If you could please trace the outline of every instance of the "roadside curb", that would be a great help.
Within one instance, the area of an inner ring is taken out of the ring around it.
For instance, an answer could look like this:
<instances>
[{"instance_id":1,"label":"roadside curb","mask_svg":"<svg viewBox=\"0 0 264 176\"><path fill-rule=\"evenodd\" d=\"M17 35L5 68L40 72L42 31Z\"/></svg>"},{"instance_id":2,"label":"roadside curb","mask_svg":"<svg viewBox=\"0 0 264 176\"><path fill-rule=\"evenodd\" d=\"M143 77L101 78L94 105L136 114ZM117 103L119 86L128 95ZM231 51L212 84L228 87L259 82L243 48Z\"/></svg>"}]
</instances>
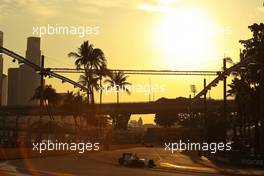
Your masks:
<instances>
[{"instance_id":1,"label":"roadside curb","mask_svg":"<svg viewBox=\"0 0 264 176\"><path fill-rule=\"evenodd\" d=\"M178 168L175 164L176 167L162 166L159 167L154 169L154 170L166 172L170 172L185 173L191 173L202 174L211 175L215 175L228 176L263 176L263 173L258 174L250 173L244 173L236 171L231 171L231 169L225 170L223 169L219 170L213 169L207 170L207 171L198 167L192 167L196 169L194 169L188 168L190 167L182 166L178 166Z\"/></svg>"}]
</instances>

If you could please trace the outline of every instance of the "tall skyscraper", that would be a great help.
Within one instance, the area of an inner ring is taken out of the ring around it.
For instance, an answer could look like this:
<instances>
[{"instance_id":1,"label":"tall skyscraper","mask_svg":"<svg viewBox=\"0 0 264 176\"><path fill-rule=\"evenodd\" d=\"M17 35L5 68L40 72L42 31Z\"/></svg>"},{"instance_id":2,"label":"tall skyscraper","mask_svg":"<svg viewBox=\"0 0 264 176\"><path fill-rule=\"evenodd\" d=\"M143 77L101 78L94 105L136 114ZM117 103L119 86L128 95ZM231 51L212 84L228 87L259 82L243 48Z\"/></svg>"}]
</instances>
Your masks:
<instances>
[{"instance_id":1,"label":"tall skyscraper","mask_svg":"<svg viewBox=\"0 0 264 176\"><path fill-rule=\"evenodd\" d=\"M20 75L19 73L20 69L18 68L9 68L8 71L8 97L7 104L12 106L13 105L19 105L19 101L20 97L19 94L20 86L19 88L20 80Z\"/></svg>"},{"instance_id":2,"label":"tall skyscraper","mask_svg":"<svg viewBox=\"0 0 264 176\"><path fill-rule=\"evenodd\" d=\"M3 97L2 92L3 86L2 82L3 78L3 58L1 53L0 56L0 107L2 104L2 95ZM4 32L0 31L0 46L3 46L3 33Z\"/></svg>"},{"instance_id":3,"label":"tall skyscraper","mask_svg":"<svg viewBox=\"0 0 264 176\"><path fill-rule=\"evenodd\" d=\"M0 57L0 107L2 104L2 97L3 95L2 96L3 82L2 84L3 78L3 58L1 54Z\"/></svg>"},{"instance_id":4,"label":"tall skyscraper","mask_svg":"<svg viewBox=\"0 0 264 176\"><path fill-rule=\"evenodd\" d=\"M19 69L20 80L19 81L19 104L22 105L32 105L37 104L37 101L30 101L33 96L37 87L39 87L40 83L40 75L36 73L36 71L30 67L26 65L21 65ZM36 37L28 37L27 42L26 59L38 65L40 65L41 52L40 49L40 38Z\"/></svg>"},{"instance_id":5,"label":"tall skyscraper","mask_svg":"<svg viewBox=\"0 0 264 176\"><path fill-rule=\"evenodd\" d=\"M4 32L0 31L0 46L3 46L3 33Z\"/></svg>"},{"instance_id":6,"label":"tall skyscraper","mask_svg":"<svg viewBox=\"0 0 264 176\"><path fill-rule=\"evenodd\" d=\"M2 106L6 106L7 104L7 98L8 94L7 96L8 92L8 80L7 75L3 74L2 77L2 88L1 92L2 90L1 94L2 92L1 97L1 104Z\"/></svg>"}]
</instances>

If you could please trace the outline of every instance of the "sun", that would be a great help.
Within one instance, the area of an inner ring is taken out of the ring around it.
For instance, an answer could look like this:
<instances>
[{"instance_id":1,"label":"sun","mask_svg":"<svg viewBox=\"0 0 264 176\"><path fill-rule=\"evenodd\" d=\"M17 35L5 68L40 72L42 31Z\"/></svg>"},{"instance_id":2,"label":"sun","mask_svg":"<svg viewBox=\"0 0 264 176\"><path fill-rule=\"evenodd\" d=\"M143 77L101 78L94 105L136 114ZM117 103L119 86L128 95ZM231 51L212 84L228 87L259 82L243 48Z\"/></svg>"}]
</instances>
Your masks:
<instances>
[{"instance_id":1,"label":"sun","mask_svg":"<svg viewBox=\"0 0 264 176\"><path fill-rule=\"evenodd\" d=\"M201 65L208 64L208 62L212 62L215 49L214 25L209 18L208 15L199 10L195 9L190 9L182 8L166 14L161 18L160 22L157 27L155 33L155 44L160 51L162 58L161 60L162 64L172 69L197 69L201 68Z\"/></svg>"}]
</instances>

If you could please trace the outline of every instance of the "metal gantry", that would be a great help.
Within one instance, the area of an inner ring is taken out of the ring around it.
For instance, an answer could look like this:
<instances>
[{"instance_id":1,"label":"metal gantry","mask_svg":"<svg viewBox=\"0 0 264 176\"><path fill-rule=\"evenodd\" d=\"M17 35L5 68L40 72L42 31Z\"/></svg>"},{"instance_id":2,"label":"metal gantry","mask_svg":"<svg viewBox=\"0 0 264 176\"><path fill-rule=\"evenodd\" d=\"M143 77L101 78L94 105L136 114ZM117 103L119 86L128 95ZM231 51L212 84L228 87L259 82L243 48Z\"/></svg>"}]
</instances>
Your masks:
<instances>
[{"instance_id":1,"label":"metal gantry","mask_svg":"<svg viewBox=\"0 0 264 176\"><path fill-rule=\"evenodd\" d=\"M76 82L68 78L58 74L52 71L48 68L43 68L38 65L31 62L22 56L21 56L14 52L3 47L0 47L0 53L3 53L9 56L15 60L13 61L17 60L21 64L25 64L32 68L37 72L38 72L43 75L48 77L51 78L53 77L61 80L63 82L61 83L67 82L71 84L75 87L77 87L84 91L87 91L87 88Z\"/></svg>"},{"instance_id":2,"label":"metal gantry","mask_svg":"<svg viewBox=\"0 0 264 176\"><path fill-rule=\"evenodd\" d=\"M141 75L189 75L206 76L216 76L222 73L220 72L222 71L188 71L170 70L153 70L135 69L109 69L110 72L116 72L121 71L125 74L136 75L134 74ZM58 73L84 73L85 70L83 69L65 68L50 68L51 71Z\"/></svg>"},{"instance_id":3,"label":"metal gantry","mask_svg":"<svg viewBox=\"0 0 264 176\"><path fill-rule=\"evenodd\" d=\"M225 68L225 70L220 72L219 73L217 77L212 81L203 89L193 98L193 100L197 100L198 99L203 95L209 90L213 87L216 87L219 82L225 79L225 77L230 75L233 72L241 68L246 66L248 64L254 61L255 59L255 57L251 57L249 58L244 60L239 62L240 63L235 64L229 68Z\"/></svg>"}]
</instances>

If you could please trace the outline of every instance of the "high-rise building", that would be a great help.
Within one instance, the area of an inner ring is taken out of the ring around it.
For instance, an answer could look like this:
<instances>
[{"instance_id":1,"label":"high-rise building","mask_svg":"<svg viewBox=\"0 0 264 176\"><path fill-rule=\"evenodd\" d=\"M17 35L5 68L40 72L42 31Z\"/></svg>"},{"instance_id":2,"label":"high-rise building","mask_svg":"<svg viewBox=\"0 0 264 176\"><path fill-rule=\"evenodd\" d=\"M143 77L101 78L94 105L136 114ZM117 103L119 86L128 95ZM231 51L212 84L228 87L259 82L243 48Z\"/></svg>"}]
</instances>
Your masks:
<instances>
[{"instance_id":1,"label":"high-rise building","mask_svg":"<svg viewBox=\"0 0 264 176\"><path fill-rule=\"evenodd\" d=\"M8 71L8 99L7 104L10 105L19 105L19 92L20 86L19 88L20 79L19 68L9 68Z\"/></svg>"},{"instance_id":2,"label":"high-rise building","mask_svg":"<svg viewBox=\"0 0 264 176\"><path fill-rule=\"evenodd\" d=\"M39 87L40 83L40 75L32 68L25 64L21 64L19 68L12 68L8 69L8 101L8 105L35 105L39 102L37 101L32 101L31 99L33 96L37 87ZM26 59L38 65L40 65L40 59L41 55L40 46L40 38L36 37L28 37L27 42Z\"/></svg>"},{"instance_id":3,"label":"high-rise building","mask_svg":"<svg viewBox=\"0 0 264 176\"><path fill-rule=\"evenodd\" d=\"M2 98L3 94L2 96L3 83L2 85L3 77L3 58L1 54L0 57L0 107L2 104Z\"/></svg>"},{"instance_id":4,"label":"high-rise building","mask_svg":"<svg viewBox=\"0 0 264 176\"><path fill-rule=\"evenodd\" d=\"M0 46L3 46L3 33L4 32L0 31Z\"/></svg>"},{"instance_id":5,"label":"high-rise building","mask_svg":"<svg viewBox=\"0 0 264 176\"><path fill-rule=\"evenodd\" d=\"M2 92L3 86L2 82L3 78L3 58L1 53L0 56L0 107L2 104L2 95L3 97ZM4 32L0 31L0 46L3 46L3 33Z\"/></svg>"},{"instance_id":6,"label":"high-rise building","mask_svg":"<svg viewBox=\"0 0 264 176\"><path fill-rule=\"evenodd\" d=\"M8 80L7 75L3 74L2 77L2 88L1 92L2 90L1 95L1 104L2 106L6 106L7 105L7 101L8 87Z\"/></svg>"},{"instance_id":7,"label":"high-rise building","mask_svg":"<svg viewBox=\"0 0 264 176\"><path fill-rule=\"evenodd\" d=\"M37 87L39 87L40 83L40 76L35 70L28 66L24 64L20 66L19 71L20 78L19 83L19 104L22 105L32 105L37 104L37 101L32 101L31 99L33 96ZM40 38L36 37L28 37L27 42L26 59L38 65L40 65L41 52L40 47Z\"/></svg>"}]
</instances>

